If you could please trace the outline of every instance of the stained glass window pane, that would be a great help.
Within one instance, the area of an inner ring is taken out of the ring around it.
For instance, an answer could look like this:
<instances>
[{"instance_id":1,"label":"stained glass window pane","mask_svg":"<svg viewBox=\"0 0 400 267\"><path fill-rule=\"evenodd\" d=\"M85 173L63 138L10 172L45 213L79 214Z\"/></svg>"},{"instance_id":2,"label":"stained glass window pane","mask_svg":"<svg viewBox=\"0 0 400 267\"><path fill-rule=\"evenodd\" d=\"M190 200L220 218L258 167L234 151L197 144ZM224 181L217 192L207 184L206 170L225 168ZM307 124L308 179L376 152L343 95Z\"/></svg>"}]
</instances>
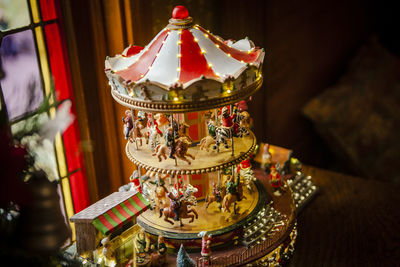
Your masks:
<instances>
[{"instance_id":1,"label":"stained glass window pane","mask_svg":"<svg viewBox=\"0 0 400 267\"><path fill-rule=\"evenodd\" d=\"M36 54L32 31L30 30L25 31L5 36L2 41L0 50L1 56L3 76L1 80L1 85L5 102L10 120L17 118L27 112L33 111L43 102L43 92L41 84L40 74Z\"/></svg>"},{"instance_id":2,"label":"stained glass window pane","mask_svg":"<svg viewBox=\"0 0 400 267\"><path fill-rule=\"evenodd\" d=\"M70 179L71 189L73 201L74 202L75 212L77 213L85 208L90 204L89 195L87 188L88 188L87 182L82 170L79 171L73 174L71 174Z\"/></svg>"},{"instance_id":3,"label":"stained glass window pane","mask_svg":"<svg viewBox=\"0 0 400 267\"><path fill-rule=\"evenodd\" d=\"M0 30L3 31L17 28L25 26L30 24L30 20L28 11L27 0L0 0Z\"/></svg>"},{"instance_id":4,"label":"stained glass window pane","mask_svg":"<svg viewBox=\"0 0 400 267\"><path fill-rule=\"evenodd\" d=\"M41 12L43 20L45 21L49 20L54 19L57 17L56 11L55 4L54 0L40 0Z\"/></svg>"}]
</instances>

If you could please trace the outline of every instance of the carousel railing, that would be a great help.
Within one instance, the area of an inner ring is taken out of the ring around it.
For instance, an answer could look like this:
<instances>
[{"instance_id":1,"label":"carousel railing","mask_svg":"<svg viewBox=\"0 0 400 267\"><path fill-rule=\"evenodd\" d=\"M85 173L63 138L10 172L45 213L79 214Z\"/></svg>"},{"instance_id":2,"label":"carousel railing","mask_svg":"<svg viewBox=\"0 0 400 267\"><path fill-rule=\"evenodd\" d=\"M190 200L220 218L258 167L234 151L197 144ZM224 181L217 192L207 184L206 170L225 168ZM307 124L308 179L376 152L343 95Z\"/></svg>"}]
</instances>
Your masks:
<instances>
[{"instance_id":1,"label":"carousel railing","mask_svg":"<svg viewBox=\"0 0 400 267\"><path fill-rule=\"evenodd\" d=\"M254 246L246 249L240 253L234 253L230 255L226 256L222 256L210 257L210 265L201 257L197 257L196 262L196 266L198 267L213 266L217 267L234 266L238 266L252 261L262 257L277 247L286 239L288 235L291 231L294 226L294 220L289 220L288 219L289 223L282 227L281 231L277 232L273 237L261 242Z\"/></svg>"}]
</instances>

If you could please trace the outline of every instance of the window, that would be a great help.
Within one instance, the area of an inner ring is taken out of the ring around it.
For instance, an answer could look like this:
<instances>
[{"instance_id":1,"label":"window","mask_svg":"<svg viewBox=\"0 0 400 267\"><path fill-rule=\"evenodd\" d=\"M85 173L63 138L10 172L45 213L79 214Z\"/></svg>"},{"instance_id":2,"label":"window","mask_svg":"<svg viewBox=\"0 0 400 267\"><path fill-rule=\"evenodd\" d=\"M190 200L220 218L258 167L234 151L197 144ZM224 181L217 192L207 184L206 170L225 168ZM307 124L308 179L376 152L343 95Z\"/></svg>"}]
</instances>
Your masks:
<instances>
[{"instance_id":1,"label":"window","mask_svg":"<svg viewBox=\"0 0 400 267\"><path fill-rule=\"evenodd\" d=\"M61 101L67 99L72 100L72 112L76 115L72 84L69 69L69 65L61 23L58 0L0 0L0 52L1 56L0 75L0 96L7 110L12 133L25 121L30 119L46 97L50 96L50 102ZM80 150L80 137L77 119L73 123L63 134L57 134L53 152L48 155L49 161L54 163L54 169L59 181L59 192L62 197L62 205L65 217L69 217L90 205L87 181L84 168L82 152ZM55 116L55 109L51 108L44 117L44 119ZM75 226L71 224L71 229Z\"/></svg>"}]
</instances>

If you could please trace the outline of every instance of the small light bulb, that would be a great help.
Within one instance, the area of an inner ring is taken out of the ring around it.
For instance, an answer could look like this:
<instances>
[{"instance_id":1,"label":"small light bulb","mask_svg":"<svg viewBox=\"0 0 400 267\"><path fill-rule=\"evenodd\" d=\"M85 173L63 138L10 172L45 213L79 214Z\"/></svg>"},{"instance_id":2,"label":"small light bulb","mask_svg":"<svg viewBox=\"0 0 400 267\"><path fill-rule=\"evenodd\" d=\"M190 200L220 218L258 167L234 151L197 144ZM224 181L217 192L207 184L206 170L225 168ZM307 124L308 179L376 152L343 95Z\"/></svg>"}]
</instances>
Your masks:
<instances>
[{"instance_id":1,"label":"small light bulb","mask_svg":"<svg viewBox=\"0 0 400 267\"><path fill-rule=\"evenodd\" d=\"M175 98L172 100L177 101L179 100L178 97L173 97Z\"/></svg>"},{"instance_id":2,"label":"small light bulb","mask_svg":"<svg viewBox=\"0 0 400 267\"><path fill-rule=\"evenodd\" d=\"M231 54L229 53L226 55L229 57L231 57Z\"/></svg>"},{"instance_id":3,"label":"small light bulb","mask_svg":"<svg viewBox=\"0 0 400 267\"><path fill-rule=\"evenodd\" d=\"M208 34L204 34L204 35L207 39L209 36Z\"/></svg>"},{"instance_id":4,"label":"small light bulb","mask_svg":"<svg viewBox=\"0 0 400 267\"><path fill-rule=\"evenodd\" d=\"M229 90L228 88L227 93L230 94L231 92L230 88Z\"/></svg>"},{"instance_id":5,"label":"small light bulb","mask_svg":"<svg viewBox=\"0 0 400 267\"><path fill-rule=\"evenodd\" d=\"M193 39L195 40L193 41L198 42L198 39L196 38Z\"/></svg>"},{"instance_id":6,"label":"small light bulb","mask_svg":"<svg viewBox=\"0 0 400 267\"><path fill-rule=\"evenodd\" d=\"M182 43L179 39L179 41L177 41L177 44L180 45Z\"/></svg>"},{"instance_id":7,"label":"small light bulb","mask_svg":"<svg viewBox=\"0 0 400 267\"><path fill-rule=\"evenodd\" d=\"M178 59L179 58L183 56L181 54L177 54Z\"/></svg>"},{"instance_id":8,"label":"small light bulb","mask_svg":"<svg viewBox=\"0 0 400 267\"><path fill-rule=\"evenodd\" d=\"M205 54L206 52L203 48L201 51L201 54Z\"/></svg>"},{"instance_id":9,"label":"small light bulb","mask_svg":"<svg viewBox=\"0 0 400 267\"><path fill-rule=\"evenodd\" d=\"M165 44L166 42L167 41L163 40L162 43Z\"/></svg>"},{"instance_id":10,"label":"small light bulb","mask_svg":"<svg viewBox=\"0 0 400 267\"><path fill-rule=\"evenodd\" d=\"M239 62L244 63L244 61L242 60Z\"/></svg>"},{"instance_id":11,"label":"small light bulb","mask_svg":"<svg viewBox=\"0 0 400 267\"><path fill-rule=\"evenodd\" d=\"M247 53L250 54L251 52L251 50L248 50Z\"/></svg>"},{"instance_id":12,"label":"small light bulb","mask_svg":"<svg viewBox=\"0 0 400 267\"><path fill-rule=\"evenodd\" d=\"M143 78L144 76L145 75L141 74L140 77Z\"/></svg>"},{"instance_id":13,"label":"small light bulb","mask_svg":"<svg viewBox=\"0 0 400 267\"><path fill-rule=\"evenodd\" d=\"M219 48L219 46L220 45L216 44L216 47Z\"/></svg>"},{"instance_id":14,"label":"small light bulb","mask_svg":"<svg viewBox=\"0 0 400 267\"><path fill-rule=\"evenodd\" d=\"M181 69L179 66L177 69L178 72L182 70Z\"/></svg>"},{"instance_id":15,"label":"small light bulb","mask_svg":"<svg viewBox=\"0 0 400 267\"><path fill-rule=\"evenodd\" d=\"M210 63L207 65L211 68L213 65Z\"/></svg>"},{"instance_id":16,"label":"small light bulb","mask_svg":"<svg viewBox=\"0 0 400 267\"><path fill-rule=\"evenodd\" d=\"M216 76L220 76L220 74L218 72L214 74L218 75Z\"/></svg>"}]
</instances>

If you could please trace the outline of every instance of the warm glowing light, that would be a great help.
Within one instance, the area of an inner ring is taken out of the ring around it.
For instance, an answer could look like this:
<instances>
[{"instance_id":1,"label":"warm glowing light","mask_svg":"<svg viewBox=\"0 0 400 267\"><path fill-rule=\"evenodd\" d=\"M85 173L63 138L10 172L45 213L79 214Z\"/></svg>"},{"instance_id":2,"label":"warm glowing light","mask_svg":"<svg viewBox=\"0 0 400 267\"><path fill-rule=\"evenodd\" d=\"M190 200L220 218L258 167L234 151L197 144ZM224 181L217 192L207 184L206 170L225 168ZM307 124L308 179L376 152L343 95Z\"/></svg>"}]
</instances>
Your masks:
<instances>
[{"instance_id":1,"label":"warm glowing light","mask_svg":"<svg viewBox=\"0 0 400 267\"><path fill-rule=\"evenodd\" d=\"M218 72L214 74L218 75L216 76L220 76L220 74Z\"/></svg>"},{"instance_id":2,"label":"warm glowing light","mask_svg":"<svg viewBox=\"0 0 400 267\"><path fill-rule=\"evenodd\" d=\"M242 60L239 62L244 63L244 61Z\"/></svg>"},{"instance_id":3,"label":"warm glowing light","mask_svg":"<svg viewBox=\"0 0 400 267\"><path fill-rule=\"evenodd\" d=\"M140 77L143 78L144 76L145 75L141 74Z\"/></svg>"},{"instance_id":4,"label":"warm glowing light","mask_svg":"<svg viewBox=\"0 0 400 267\"><path fill-rule=\"evenodd\" d=\"M179 66L177 69L178 72L182 70L181 69Z\"/></svg>"},{"instance_id":5,"label":"warm glowing light","mask_svg":"<svg viewBox=\"0 0 400 267\"><path fill-rule=\"evenodd\" d=\"M204 35L207 39L209 36L208 34L204 34Z\"/></svg>"},{"instance_id":6,"label":"warm glowing light","mask_svg":"<svg viewBox=\"0 0 400 267\"><path fill-rule=\"evenodd\" d=\"M216 47L219 48L219 46L220 45L216 44Z\"/></svg>"},{"instance_id":7,"label":"warm glowing light","mask_svg":"<svg viewBox=\"0 0 400 267\"><path fill-rule=\"evenodd\" d=\"M213 65L210 63L207 65L211 68Z\"/></svg>"},{"instance_id":8,"label":"warm glowing light","mask_svg":"<svg viewBox=\"0 0 400 267\"><path fill-rule=\"evenodd\" d=\"M153 66L149 66L148 69L150 70L152 67Z\"/></svg>"},{"instance_id":9,"label":"warm glowing light","mask_svg":"<svg viewBox=\"0 0 400 267\"><path fill-rule=\"evenodd\" d=\"M195 40L193 41L198 42L198 39L196 38L193 39Z\"/></svg>"},{"instance_id":10,"label":"warm glowing light","mask_svg":"<svg viewBox=\"0 0 400 267\"><path fill-rule=\"evenodd\" d=\"M132 89L129 93L129 96L133 97L134 95L134 91Z\"/></svg>"},{"instance_id":11,"label":"warm glowing light","mask_svg":"<svg viewBox=\"0 0 400 267\"><path fill-rule=\"evenodd\" d=\"M166 42L167 41L163 40L162 43L165 44Z\"/></svg>"},{"instance_id":12,"label":"warm glowing light","mask_svg":"<svg viewBox=\"0 0 400 267\"><path fill-rule=\"evenodd\" d=\"M247 53L250 54L251 52L251 50L248 50Z\"/></svg>"},{"instance_id":13,"label":"warm glowing light","mask_svg":"<svg viewBox=\"0 0 400 267\"><path fill-rule=\"evenodd\" d=\"M172 100L177 101L179 100L178 97L173 97L175 98Z\"/></svg>"},{"instance_id":14,"label":"warm glowing light","mask_svg":"<svg viewBox=\"0 0 400 267\"><path fill-rule=\"evenodd\" d=\"M181 54L177 54L178 59L179 58L183 56Z\"/></svg>"},{"instance_id":15,"label":"warm glowing light","mask_svg":"<svg viewBox=\"0 0 400 267\"><path fill-rule=\"evenodd\" d=\"M201 51L201 54L205 54L206 52L203 48Z\"/></svg>"},{"instance_id":16,"label":"warm glowing light","mask_svg":"<svg viewBox=\"0 0 400 267\"><path fill-rule=\"evenodd\" d=\"M156 56L157 58L159 55L159 53L157 53Z\"/></svg>"},{"instance_id":17,"label":"warm glowing light","mask_svg":"<svg viewBox=\"0 0 400 267\"><path fill-rule=\"evenodd\" d=\"M227 93L231 93L231 90L229 89L228 88Z\"/></svg>"},{"instance_id":18,"label":"warm glowing light","mask_svg":"<svg viewBox=\"0 0 400 267\"><path fill-rule=\"evenodd\" d=\"M177 44L180 45L182 43L179 39L179 41L177 41Z\"/></svg>"},{"instance_id":19,"label":"warm glowing light","mask_svg":"<svg viewBox=\"0 0 400 267\"><path fill-rule=\"evenodd\" d=\"M229 57L231 57L231 54L229 53L226 55Z\"/></svg>"}]
</instances>

